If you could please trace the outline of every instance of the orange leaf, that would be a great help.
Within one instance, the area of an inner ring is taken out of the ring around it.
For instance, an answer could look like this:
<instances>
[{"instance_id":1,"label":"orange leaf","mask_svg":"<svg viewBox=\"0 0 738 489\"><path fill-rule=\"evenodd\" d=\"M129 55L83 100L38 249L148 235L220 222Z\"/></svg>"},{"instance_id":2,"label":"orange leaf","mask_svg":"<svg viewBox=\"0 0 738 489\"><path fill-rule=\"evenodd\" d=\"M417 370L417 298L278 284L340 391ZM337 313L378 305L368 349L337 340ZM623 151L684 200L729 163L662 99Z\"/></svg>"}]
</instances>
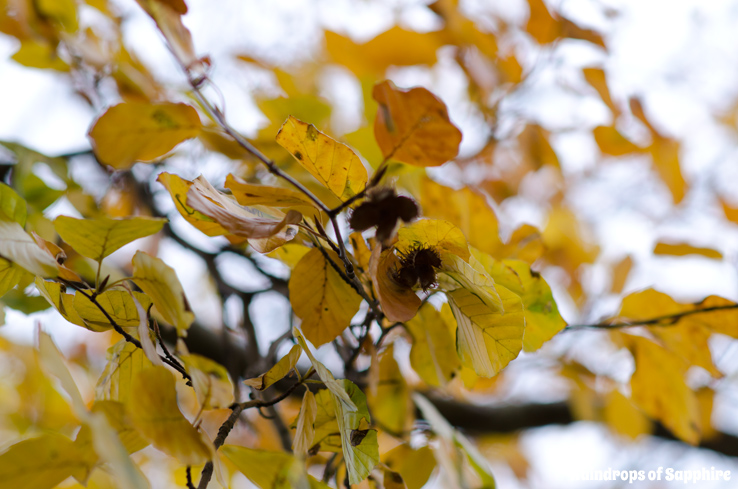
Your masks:
<instances>
[{"instance_id":1,"label":"orange leaf","mask_svg":"<svg viewBox=\"0 0 738 489\"><path fill-rule=\"evenodd\" d=\"M369 272L376 293L386 317L391 321L407 321L413 318L421 304L421 300L417 296L412 289L403 286L396 281L393 276L395 270L399 268L399 260L391 248L381 252L381 246L377 245L374 249L369 264Z\"/></svg>"},{"instance_id":2,"label":"orange leaf","mask_svg":"<svg viewBox=\"0 0 738 489\"><path fill-rule=\"evenodd\" d=\"M398 89L391 81L385 81L374 86L373 97L379 105L374 125L375 136L385 158L399 161L421 167L438 166L457 156L462 136L460 131L450 122L445 104L425 88L418 87L407 90Z\"/></svg>"},{"instance_id":3,"label":"orange leaf","mask_svg":"<svg viewBox=\"0 0 738 489\"><path fill-rule=\"evenodd\" d=\"M672 243L658 242L655 247L653 252L657 255L671 255L675 256L700 255L713 259L721 260L723 257L720 252L711 248L697 247L684 243Z\"/></svg>"}]
</instances>

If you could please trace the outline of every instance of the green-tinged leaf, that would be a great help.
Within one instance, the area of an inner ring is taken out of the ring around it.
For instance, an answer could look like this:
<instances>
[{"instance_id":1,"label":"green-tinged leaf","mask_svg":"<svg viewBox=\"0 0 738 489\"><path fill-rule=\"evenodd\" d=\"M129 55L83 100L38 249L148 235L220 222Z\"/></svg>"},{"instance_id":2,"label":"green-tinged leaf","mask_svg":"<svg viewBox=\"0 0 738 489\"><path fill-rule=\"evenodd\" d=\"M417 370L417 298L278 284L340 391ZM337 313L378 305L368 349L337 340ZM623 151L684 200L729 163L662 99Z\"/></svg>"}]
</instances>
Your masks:
<instances>
[{"instance_id":1,"label":"green-tinged leaf","mask_svg":"<svg viewBox=\"0 0 738 489\"><path fill-rule=\"evenodd\" d=\"M179 355L192 379L193 387L196 393L199 404L204 409L212 409L225 408L233 404L234 400L233 393L234 392L233 385L227 370L224 366L212 360L200 355L192 354Z\"/></svg>"},{"instance_id":2,"label":"green-tinged leaf","mask_svg":"<svg viewBox=\"0 0 738 489\"><path fill-rule=\"evenodd\" d=\"M189 307L185 294L174 270L159 259L139 250L133 257L133 280L149 297L164 320L176 328L180 336L184 336L195 318Z\"/></svg>"},{"instance_id":3,"label":"green-tinged leaf","mask_svg":"<svg viewBox=\"0 0 738 489\"><path fill-rule=\"evenodd\" d=\"M285 122L277 135L276 141L296 158L300 164L310 172L316 179L327 187L338 197L344 199L349 198L365 188L367 180L367 171L356 154L347 146L338 142L316 129L314 125L308 124L290 116Z\"/></svg>"},{"instance_id":4,"label":"green-tinged leaf","mask_svg":"<svg viewBox=\"0 0 738 489\"><path fill-rule=\"evenodd\" d=\"M132 389L132 382L139 372L151 366L151 362L146 357L143 351L131 343L122 340L115 345L108 349L108 362L97 383L96 390L96 399L112 400L127 403L130 398L135 395Z\"/></svg>"},{"instance_id":5,"label":"green-tinged leaf","mask_svg":"<svg viewBox=\"0 0 738 489\"><path fill-rule=\"evenodd\" d=\"M154 447L179 460L182 464L195 465L204 463L210 459L212 448L182 414L177 403L174 375L164 367L154 366L138 372L133 379L131 385L134 395L128 399L128 410L132 421L142 436L150 441Z\"/></svg>"},{"instance_id":6,"label":"green-tinged leaf","mask_svg":"<svg viewBox=\"0 0 738 489\"><path fill-rule=\"evenodd\" d=\"M3 183L0 183L0 218L17 222L21 227L25 226L27 213L27 209L26 202L16 193L14 189Z\"/></svg>"},{"instance_id":7,"label":"green-tinged leaf","mask_svg":"<svg viewBox=\"0 0 738 489\"><path fill-rule=\"evenodd\" d=\"M322 363L317 360L312 352L309 348L302 334L297 328L293 328L293 335L307 355L321 380L329 391L341 401L347 410L356 411L356 407L344 388L343 384L335 379L333 375Z\"/></svg>"},{"instance_id":8,"label":"green-tinged leaf","mask_svg":"<svg viewBox=\"0 0 738 489\"><path fill-rule=\"evenodd\" d=\"M127 290L110 289L95 297L95 300L120 327L136 327L139 323L139 315L131 294ZM73 301L73 306L79 316L85 323L86 327L94 331L108 330L113 326L105 315L87 296L90 291L84 293L76 292ZM145 312L149 307L152 301L147 295L139 292L133 292L133 296L139 301Z\"/></svg>"},{"instance_id":9,"label":"green-tinged leaf","mask_svg":"<svg viewBox=\"0 0 738 489\"><path fill-rule=\"evenodd\" d=\"M13 445L0 456L0 489L17 489L21 488L50 489L55 487L70 476L80 473L86 473L88 465L88 455L77 448L72 440L58 433L46 433L38 437L25 440Z\"/></svg>"},{"instance_id":10,"label":"green-tinged leaf","mask_svg":"<svg viewBox=\"0 0 738 489\"><path fill-rule=\"evenodd\" d=\"M405 325L413 340L410 355L410 362L412 367L427 384L437 387L443 386L453 378L461 366L455 347L454 338L451 333L451 328L445 322L441 314L431 304L426 304L419 311L418 315Z\"/></svg>"},{"instance_id":11,"label":"green-tinged leaf","mask_svg":"<svg viewBox=\"0 0 738 489\"><path fill-rule=\"evenodd\" d=\"M487 461L470 441L461 433L452 427L427 398L415 392L413 398L422 415L430 424L432 429L441 439L446 453L457 452L453 455L460 455L471 467L481 482L481 486L477 484L480 489L496 489L495 480L491 472ZM457 465L449 475L454 478L460 487L468 487L467 477L461 467ZM439 458L438 462L447 467L454 462L444 457L444 459Z\"/></svg>"},{"instance_id":12,"label":"green-tinged leaf","mask_svg":"<svg viewBox=\"0 0 738 489\"><path fill-rule=\"evenodd\" d=\"M42 297L44 297L48 303L55 307L64 318L71 323L80 326L99 332L109 329L109 327L99 328L87 325L77 312L74 306L75 295L65 293L65 288L61 283L45 281L40 277L36 277L35 282L36 286Z\"/></svg>"},{"instance_id":13,"label":"green-tinged leaf","mask_svg":"<svg viewBox=\"0 0 738 489\"><path fill-rule=\"evenodd\" d=\"M245 380L244 383L258 390L265 390L276 382L287 376L295 366L301 355L303 349L298 345L294 345L288 354L282 358L271 368L265 373L255 378Z\"/></svg>"},{"instance_id":14,"label":"green-tinged leaf","mask_svg":"<svg viewBox=\"0 0 738 489\"><path fill-rule=\"evenodd\" d=\"M357 484L366 478L379 461L379 451L377 439L377 430L367 428L371 420L367 405L366 397L357 386L350 381L344 379L341 381L357 410L348 410L343 402L333 395L334 406L338 428L341 435L342 450L350 484Z\"/></svg>"},{"instance_id":15,"label":"green-tinged leaf","mask_svg":"<svg viewBox=\"0 0 738 489\"><path fill-rule=\"evenodd\" d=\"M0 297L4 296L5 294L16 286L27 272L9 261L2 258L0 258Z\"/></svg>"},{"instance_id":16,"label":"green-tinged leaf","mask_svg":"<svg viewBox=\"0 0 738 489\"><path fill-rule=\"evenodd\" d=\"M272 452L230 445L222 446L220 451L235 465L238 470L260 489L329 489L326 485L307 474L304 462L290 454L282 452Z\"/></svg>"},{"instance_id":17,"label":"green-tinged leaf","mask_svg":"<svg viewBox=\"0 0 738 489\"><path fill-rule=\"evenodd\" d=\"M137 161L150 162L159 159L184 140L197 136L201 127L200 119L195 109L187 104L163 103L126 102L111 107L95 121L89 132L95 154L100 161L117 169L128 169Z\"/></svg>"},{"instance_id":18,"label":"green-tinged leaf","mask_svg":"<svg viewBox=\"0 0 738 489\"><path fill-rule=\"evenodd\" d=\"M138 217L119 219L100 218L96 219L78 219L66 216L58 216L54 222L54 227L61 238L80 254L99 262L109 255L123 246L135 240L155 233L161 230L167 220L162 218Z\"/></svg>"},{"instance_id":19,"label":"green-tinged leaf","mask_svg":"<svg viewBox=\"0 0 738 489\"><path fill-rule=\"evenodd\" d=\"M361 298L351 286L345 282L334 267L343 267L342 262L336 253L331 250L325 252L328 256L316 248L308 252L295 267L289 282L290 300L295 314L302 319L301 328L306 338L317 347L334 340L349 324L359 309Z\"/></svg>"},{"instance_id":20,"label":"green-tinged leaf","mask_svg":"<svg viewBox=\"0 0 738 489\"><path fill-rule=\"evenodd\" d=\"M524 351L535 351L564 328L566 323L561 316L549 286L540 274L531 270L529 265L525 262L520 260L510 260L496 261L489 256L481 253L475 253L475 257L479 259L496 283L503 286L521 297L525 310L525 333L523 343Z\"/></svg>"},{"instance_id":21,"label":"green-tinged leaf","mask_svg":"<svg viewBox=\"0 0 738 489\"><path fill-rule=\"evenodd\" d=\"M473 368L478 375L489 378L497 374L511 361L517 357L522 348L525 328L525 320L522 301L519 296L499 285L495 288L502 302L502 309L492 309L486 301L470 289L460 288L447 293L452 310L458 325L456 343L458 355L464 365Z\"/></svg>"},{"instance_id":22,"label":"green-tinged leaf","mask_svg":"<svg viewBox=\"0 0 738 489\"><path fill-rule=\"evenodd\" d=\"M34 275L51 278L57 276L59 272L57 267L57 263L52 256L42 249L30 235L17 222L0 219L0 257L12 262Z\"/></svg>"},{"instance_id":23,"label":"green-tinged leaf","mask_svg":"<svg viewBox=\"0 0 738 489\"><path fill-rule=\"evenodd\" d=\"M445 104L425 88L418 87L407 90L398 89L391 81L384 81L374 87L372 95L379 105L374 125L375 136L385 158L399 161L421 167L438 166L456 157L462 137L461 132L450 121Z\"/></svg>"},{"instance_id":24,"label":"green-tinged leaf","mask_svg":"<svg viewBox=\"0 0 738 489\"><path fill-rule=\"evenodd\" d=\"M305 456L313 445L315 430L314 426L317 415L317 403L314 395L310 390L306 390L302 402L300 411L296 423L296 431L294 437L292 446L294 453Z\"/></svg>"},{"instance_id":25,"label":"green-tinged leaf","mask_svg":"<svg viewBox=\"0 0 738 489\"><path fill-rule=\"evenodd\" d=\"M502 300L498 292L494 281L487 272L482 265L474 256L470 256L468 263L456 255L446 254L443 258L442 270L444 274L439 280L441 288L445 290L453 290L460 287L468 290L478 296L491 311L501 311L503 308Z\"/></svg>"}]
</instances>

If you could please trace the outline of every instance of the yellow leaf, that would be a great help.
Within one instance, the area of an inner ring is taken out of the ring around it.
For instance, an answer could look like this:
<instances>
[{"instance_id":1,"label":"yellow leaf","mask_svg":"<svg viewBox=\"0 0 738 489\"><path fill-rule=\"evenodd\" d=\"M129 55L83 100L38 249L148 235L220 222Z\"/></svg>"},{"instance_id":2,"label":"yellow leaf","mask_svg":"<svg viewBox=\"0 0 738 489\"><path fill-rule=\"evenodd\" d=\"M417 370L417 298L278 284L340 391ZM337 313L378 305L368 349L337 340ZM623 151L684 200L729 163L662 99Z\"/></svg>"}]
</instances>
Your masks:
<instances>
[{"instance_id":1,"label":"yellow leaf","mask_svg":"<svg viewBox=\"0 0 738 489\"><path fill-rule=\"evenodd\" d=\"M292 269L297 265L304 255L308 253L311 248L301 244L288 243L269 253L267 256L278 260Z\"/></svg>"},{"instance_id":2,"label":"yellow leaf","mask_svg":"<svg viewBox=\"0 0 738 489\"><path fill-rule=\"evenodd\" d=\"M611 292L615 294L620 294L625 286L633 264L633 261L630 255L628 255L612 267L612 279Z\"/></svg>"},{"instance_id":3,"label":"yellow leaf","mask_svg":"<svg viewBox=\"0 0 738 489\"><path fill-rule=\"evenodd\" d=\"M157 160L165 155L181 142L198 135L201 125L197 111L187 104L130 102L116 105L110 108L96 120L89 133L96 156L103 163L118 169L129 169L135 161L149 162Z\"/></svg>"},{"instance_id":4,"label":"yellow leaf","mask_svg":"<svg viewBox=\"0 0 738 489\"><path fill-rule=\"evenodd\" d=\"M277 143L291 153L300 164L310 172L316 179L327 187L338 197L344 199L349 198L365 188L367 180L367 172L357 155L347 146L338 142L316 129L314 125L308 124L290 116L284 123L276 137Z\"/></svg>"},{"instance_id":5,"label":"yellow leaf","mask_svg":"<svg viewBox=\"0 0 738 489\"><path fill-rule=\"evenodd\" d=\"M721 260L723 257L722 253L712 248L698 247L693 246L686 243L674 243L658 242L652 252L657 255L671 255L675 256L700 255L713 259Z\"/></svg>"},{"instance_id":6,"label":"yellow leaf","mask_svg":"<svg viewBox=\"0 0 738 489\"><path fill-rule=\"evenodd\" d=\"M38 348L40 360L47 373L58 378L62 387L71 399L75 413L81 420L85 417L87 410L79 390L70 372L65 363L62 355L47 332L40 331L38 339L39 343Z\"/></svg>"},{"instance_id":7,"label":"yellow leaf","mask_svg":"<svg viewBox=\"0 0 738 489\"><path fill-rule=\"evenodd\" d=\"M138 217L119 219L100 218L96 219L78 219L66 216L58 216L54 222L54 227L61 238L80 254L99 262L112 253L127 244L135 240L155 233L161 230L167 220L162 218Z\"/></svg>"},{"instance_id":8,"label":"yellow leaf","mask_svg":"<svg viewBox=\"0 0 738 489\"><path fill-rule=\"evenodd\" d=\"M391 81L384 81L374 87L373 97L379 105L374 125L375 136L386 160L392 159L421 167L438 166L456 157L462 137L461 132L450 122L445 104L425 88L418 87L407 90L398 89Z\"/></svg>"},{"instance_id":9,"label":"yellow leaf","mask_svg":"<svg viewBox=\"0 0 738 489\"><path fill-rule=\"evenodd\" d=\"M59 272L56 262L53 257L40 247L28 233L15 221L10 221L0 218L0 257L12 262L30 273L34 275L50 278L58 276Z\"/></svg>"},{"instance_id":10,"label":"yellow leaf","mask_svg":"<svg viewBox=\"0 0 738 489\"><path fill-rule=\"evenodd\" d=\"M181 354L179 356L192 378L192 383L199 403L202 409L215 409L226 408L232 405L234 401L234 387L227 370L224 366L212 360L197 354Z\"/></svg>"},{"instance_id":11,"label":"yellow leaf","mask_svg":"<svg viewBox=\"0 0 738 489\"><path fill-rule=\"evenodd\" d=\"M458 256L464 260L468 260L470 256L468 245L463 233L455 226L448 221L428 219L422 219L402 228L398 232L398 241L396 245L397 250L401 253L405 253L415 246L430 247L435 247L440 252L447 252Z\"/></svg>"},{"instance_id":12,"label":"yellow leaf","mask_svg":"<svg viewBox=\"0 0 738 489\"><path fill-rule=\"evenodd\" d=\"M368 75L375 77L381 77L390 66L434 65L436 61L436 52L443 44L436 36L403 29L395 26L363 44L357 44L349 38L327 30L325 32L326 48L332 59L337 63L347 68L360 77ZM397 48L402 45L402 49Z\"/></svg>"},{"instance_id":13,"label":"yellow leaf","mask_svg":"<svg viewBox=\"0 0 738 489\"><path fill-rule=\"evenodd\" d=\"M255 378L244 380L245 384L259 390L264 390L288 375L296 365L302 353L302 348L298 345L294 345L288 354L282 358L271 368L265 373Z\"/></svg>"},{"instance_id":14,"label":"yellow leaf","mask_svg":"<svg viewBox=\"0 0 738 489\"><path fill-rule=\"evenodd\" d=\"M314 394L308 389L305 393L302 402L300 412L296 421L296 430L292 446L294 453L305 456L312 447L315 433L314 424L316 420L317 410L317 405Z\"/></svg>"},{"instance_id":15,"label":"yellow leaf","mask_svg":"<svg viewBox=\"0 0 738 489\"><path fill-rule=\"evenodd\" d=\"M13 445L0 455L0 488L7 489L31 488L36 489L50 489L55 487L70 476L80 472L86 473L87 469L88 454L77 448L69 438L57 433L45 433L35 438L27 439Z\"/></svg>"},{"instance_id":16,"label":"yellow leaf","mask_svg":"<svg viewBox=\"0 0 738 489\"><path fill-rule=\"evenodd\" d=\"M560 27L557 20L552 16L543 0L528 0L529 12L529 18L525 30L540 44L547 44L556 40L560 34Z\"/></svg>"},{"instance_id":17,"label":"yellow leaf","mask_svg":"<svg viewBox=\"0 0 738 489\"><path fill-rule=\"evenodd\" d=\"M164 37L167 40L168 46L179 62L187 69L192 69L197 61L190 32L183 24L180 16L187 12L187 8L183 0L137 0L138 4L153 18Z\"/></svg>"},{"instance_id":18,"label":"yellow leaf","mask_svg":"<svg viewBox=\"0 0 738 489\"><path fill-rule=\"evenodd\" d=\"M115 345L108 349L108 361L96 385L96 399L110 400L125 403L136 394L132 389L132 380L143 370L151 367L151 363L146 357L143 350L128 342L122 340Z\"/></svg>"},{"instance_id":19,"label":"yellow leaf","mask_svg":"<svg viewBox=\"0 0 738 489\"><path fill-rule=\"evenodd\" d=\"M62 72L68 72L70 69L69 65L58 56L56 47L48 42L31 39L26 39L21 41L19 49L12 55L11 59L24 66L32 68L45 69L51 69Z\"/></svg>"},{"instance_id":20,"label":"yellow leaf","mask_svg":"<svg viewBox=\"0 0 738 489\"><path fill-rule=\"evenodd\" d=\"M78 30L77 7L75 0L38 0L34 5L40 15L45 18L59 23L66 32L72 33Z\"/></svg>"},{"instance_id":21,"label":"yellow leaf","mask_svg":"<svg viewBox=\"0 0 738 489\"><path fill-rule=\"evenodd\" d=\"M336 253L330 250L326 251L327 257L317 248L310 251L302 258L293 271L289 283L290 300L295 314L302 319L301 328L307 339L317 347L331 341L350 325L351 320L358 310L362 299L350 285L345 282L334 267L342 267L341 261Z\"/></svg>"},{"instance_id":22,"label":"yellow leaf","mask_svg":"<svg viewBox=\"0 0 738 489\"><path fill-rule=\"evenodd\" d=\"M241 237L256 240L267 238L276 238L281 244L292 239L298 233L295 225L302 220L302 214L292 209L285 214L275 209L267 209L272 215L270 216L262 210L250 207L239 206L234 200L219 192L201 176L194 181L187 194L187 204L197 211L207 216L222 226L231 234Z\"/></svg>"},{"instance_id":23,"label":"yellow leaf","mask_svg":"<svg viewBox=\"0 0 738 489\"><path fill-rule=\"evenodd\" d=\"M608 126L598 126L593 131L594 138L600 149L604 153L611 156L621 156L641 153L648 151L637 146L623 136L616 128Z\"/></svg>"},{"instance_id":24,"label":"yellow leaf","mask_svg":"<svg viewBox=\"0 0 738 489\"><path fill-rule=\"evenodd\" d=\"M379 375L376 393L368 395L368 402L372 415L380 427L391 434L397 434L404 433L412 419L411 404L408 387L404 377L394 357L394 344L391 344L379 357Z\"/></svg>"},{"instance_id":25,"label":"yellow leaf","mask_svg":"<svg viewBox=\"0 0 738 489\"><path fill-rule=\"evenodd\" d=\"M248 183L239 178L229 174L226 178L224 187L231 190L232 194L240 205L247 206L261 205L277 207L314 206L314 203L302 193L288 188L268 186Z\"/></svg>"},{"instance_id":26,"label":"yellow leaf","mask_svg":"<svg viewBox=\"0 0 738 489\"><path fill-rule=\"evenodd\" d=\"M91 409L91 413L98 413L104 415L110 427L115 430L120 441L123 445L128 453L133 453L142 449L148 446L148 442L143 439L132 425L123 403L109 400L98 400L93 405Z\"/></svg>"},{"instance_id":27,"label":"yellow leaf","mask_svg":"<svg viewBox=\"0 0 738 489\"><path fill-rule=\"evenodd\" d=\"M183 337L195 318L191 311L183 290L174 270L159 259L139 250L133 257L133 280L149 297L166 322L177 328L179 335Z\"/></svg>"},{"instance_id":28,"label":"yellow leaf","mask_svg":"<svg viewBox=\"0 0 738 489\"><path fill-rule=\"evenodd\" d=\"M734 223L738 224L738 208L733 207L724 200L720 198L721 205L724 212L726 218L730 221Z\"/></svg>"},{"instance_id":29,"label":"yellow leaf","mask_svg":"<svg viewBox=\"0 0 738 489\"><path fill-rule=\"evenodd\" d=\"M182 414L178 405L173 374L164 367L155 366L138 372L132 381L132 389L135 394L128 401L128 408L131 419L141 435L150 441L154 447L188 465L202 464L210 459L212 447L208 446L201 435Z\"/></svg>"},{"instance_id":30,"label":"yellow leaf","mask_svg":"<svg viewBox=\"0 0 738 489\"><path fill-rule=\"evenodd\" d=\"M400 267L400 261L394 253L392 249L382 250L380 245L376 245L370 259L368 272L371 277L375 292L384 313L390 321L407 321L413 318L421 304L421 300L412 289L397 282L394 277Z\"/></svg>"},{"instance_id":31,"label":"yellow leaf","mask_svg":"<svg viewBox=\"0 0 738 489\"><path fill-rule=\"evenodd\" d=\"M616 118L620 115L620 111L613 101L608 87L605 72L599 68L584 68L582 71L586 80L598 93L603 101L611 111L613 113L613 117Z\"/></svg>"},{"instance_id":32,"label":"yellow leaf","mask_svg":"<svg viewBox=\"0 0 738 489\"><path fill-rule=\"evenodd\" d=\"M40 293L51 305L55 307L66 320L73 324L80 326L99 332L107 330L111 326L101 327L97 327L93 325L88 325L80 316L77 312L74 303L75 295L68 294L63 291L63 285L56 282L49 282L45 281L40 277L36 277L35 282L36 286Z\"/></svg>"},{"instance_id":33,"label":"yellow leaf","mask_svg":"<svg viewBox=\"0 0 738 489\"><path fill-rule=\"evenodd\" d=\"M519 296L522 300L525 311L525 332L523 346L525 351L535 351L565 327L566 323L561 316L549 286L540 274L532 270L526 262L518 260L510 260L496 261L487 255L479 260L487 259L483 263L496 284L500 284Z\"/></svg>"},{"instance_id":34,"label":"yellow leaf","mask_svg":"<svg viewBox=\"0 0 738 489\"><path fill-rule=\"evenodd\" d=\"M454 337L451 333L450 325L446 324L441 314L431 304L426 304L413 319L407 322L405 326L412 337L412 345L410 353L410 362L412 367L427 384L436 387L440 387L446 384L455 376L461 365L454 346Z\"/></svg>"},{"instance_id":35,"label":"yellow leaf","mask_svg":"<svg viewBox=\"0 0 738 489\"><path fill-rule=\"evenodd\" d=\"M687 385L684 378L688 365L685 361L649 340L645 338L628 335L623 335L629 348L634 356L636 368L630 382L633 401L649 416L659 421L677 437L687 443L695 445L700 441L700 422L696 395Z\"/></svg>"},{"instance_id":36,"label":"yellow leaf","mask_svg":"<svg viewBox=\"0 0 738 489\"><path fill-rule=\"evenodd\" d=\"M8 261L0 257L0 297L4 296L9 291L15 287L27 273L23 269Z\"/></svg>"},{"instance_id":37,"label":"yellow leaf","mask_svg":"<svg viewBox=\"0 0 738 489\"><path fill-rule=\"evenodd\" d=\"M21 227L25 225L27 216L27 206L25 200L18 195L14 189L4 183L0 183L0 219L10 220L18 223Z\"/></svg>"},{"instance_id":38,"label":"yellow leaf","mask_svg":"<svg viewBox=\"0 0 738 489\"><path fill-rule=\"evenodd\" d=\"M137 327L140 321L139 314L130 293L126 291L117 289L110 289L99 295L95 299L120 327ZM103 312L84 294L77 292L74 297L73 304L74 309L84 322L85 327L94 331L104 331L109 329L113 326ZM151 300L148 296L139 292L133 292L133 294L143 307L144 311L148 310Z\"/></svg>"},{"instance_id":39,"label":"yellow leaf","mask_svg":"<svg viewBox=\"0 0 738 489\"><path fill-rule=\"evenodd\" d=\"M408 489L421 489L429 479L436 466L436 460L430 447L426 446L415 449L411 448L408 444L402 443L385 454L382 458L383 462L394 471L401 475Z\"/></svg>"},{"instance_id":40,"label":"yellow leaf","mask_svg":"<svg viewBox=\"0 0 738 489\"><path fill-rule=\"evenodd\" d=\"M230 445L221 447L221 452L233 463L238 470L260 489L328 489L326 485L318 481L306 472L304 462L290 454L282 452L272 452Z\"/></svg>"},{"instance_id":41,"label":"yellow leaf","mask_svg":"<svg viewBox=\"0 0 738 489\"><path fill-rule=\"evenodd\" d=\"M101 414L89 416L89 425L92 436L92 445L102 461L115 477L116 485L119 489L149 489L150 485L145 476L129 456L129 452L119 437L119 432L112 426L106 414Z\"/></svg>"},{"instance_id":42,"label":"yellow leaf","mask_svg":"<svg viewBox=\"0 0 738 489\"><path fill-rule=\"evenodd\" d=\"M459 356L463 364L473 368L478 375L488 378L497 374L512 360L517 357L522 348L525 323L522 300L518 296L499 284L496 289L502 302L503 310L490 308L486 301L468 289L462 288L446 293L458 325L456 343Z\"/></svg>"},{"instance_id":43,"label":"yellow leaf","mask_svg":"<svg viewBox=\"0 0 738 489\"><path fill-rule=\"evenodd\" d=\"M194 182L183 179L177 175L164 172L157 177L157 181L164 185L170 194L175 206L182 216L187 221L207 236L217 236L227 234L229 231L209 217L195 210L187 205L187 194Z\"/></svg>"},{"instance_id":44,"label":"yellow leaf","mask_svg":"<svg viewBox=\"0 0 738 489\"><path fill-rule=\"evenodd\" d=\"M639 409L635 407L631 401L615 389L608 393L605 399L605 404L603 416L605 422L616 432L629 438L634 439L643 434L650 434L652 430L652 426L650 421Z\"/></svg>"}]
</instances>

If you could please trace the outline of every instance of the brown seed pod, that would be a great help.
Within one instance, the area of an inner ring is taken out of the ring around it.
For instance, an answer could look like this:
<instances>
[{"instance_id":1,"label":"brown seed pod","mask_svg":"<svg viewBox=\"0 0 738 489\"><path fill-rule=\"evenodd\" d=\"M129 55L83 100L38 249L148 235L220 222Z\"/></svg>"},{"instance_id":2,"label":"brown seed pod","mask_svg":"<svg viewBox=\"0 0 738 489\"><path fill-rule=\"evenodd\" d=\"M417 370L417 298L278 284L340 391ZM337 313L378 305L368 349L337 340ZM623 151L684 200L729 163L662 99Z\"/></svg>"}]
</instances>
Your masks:
<instances>
[{"instance_id":1,"label":"brown seed pod","mask_svg":"<svg viewBox=\"0 0 738 489\"><path fill-rule=\"evenodd\" d=\"M375 226L377 227L376 238L384 243L388 242L397 224L398 219L408 222L418 217L418 208L415 202L408 197L396 195L394 189L384 187L372 189L366 200L353 211L349 219L350 227L357 231L363 231Z\"/></svg>"},{"instance_id":2,"label":"brown seed pod","mask_svg":"<svg viewBox=\"0 0 738 489\"><path fill-rule=\"evenodd\" d=\"M395 271L394 278L398 283L409 288L413 287L418 283L425 292L436 284L436 268L441 267L441 259L438 253L435 249L423 246L418 244L409 249L408 251L400 255L400 265L399 269Z\"/></svg>"}]
</instances>

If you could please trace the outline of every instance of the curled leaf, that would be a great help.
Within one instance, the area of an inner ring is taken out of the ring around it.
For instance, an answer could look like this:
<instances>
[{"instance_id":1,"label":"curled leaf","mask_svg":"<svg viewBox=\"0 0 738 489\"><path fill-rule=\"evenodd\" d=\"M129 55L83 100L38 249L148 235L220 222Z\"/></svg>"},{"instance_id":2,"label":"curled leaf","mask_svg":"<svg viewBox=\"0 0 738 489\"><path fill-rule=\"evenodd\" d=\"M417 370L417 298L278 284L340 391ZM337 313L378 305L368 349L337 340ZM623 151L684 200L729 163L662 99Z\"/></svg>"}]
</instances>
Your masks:
<instances>
[{"instance_id":1,"label":"curled leaf","mask_svg":"<svg viewBox=\"0 0 738 489\"><path fill-rule=\"evenodd\" d=\"M391 249L382 251L380 246L375 246L369 264L369 272L378 299L387 318L391 321L407 321L413 318L421 304L421 300L411 288L400 283L395 279L396 273L400 268L400 261Z\"/></svg>"}]
</instances>

